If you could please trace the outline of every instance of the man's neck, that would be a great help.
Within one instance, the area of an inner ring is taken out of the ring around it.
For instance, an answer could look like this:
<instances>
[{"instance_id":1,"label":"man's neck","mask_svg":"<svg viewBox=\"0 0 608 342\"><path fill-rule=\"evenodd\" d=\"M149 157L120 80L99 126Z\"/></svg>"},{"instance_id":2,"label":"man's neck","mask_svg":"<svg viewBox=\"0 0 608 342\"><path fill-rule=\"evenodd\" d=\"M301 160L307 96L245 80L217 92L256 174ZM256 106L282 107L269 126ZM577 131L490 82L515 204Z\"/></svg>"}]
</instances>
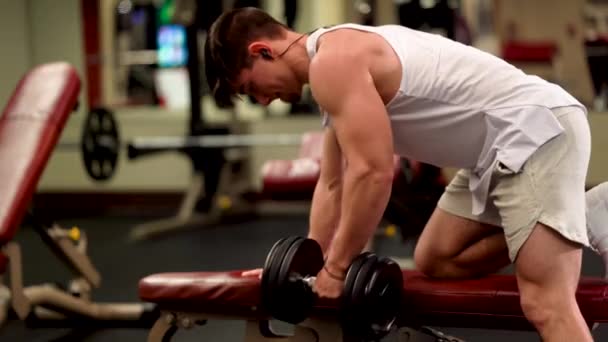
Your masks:
<instances>
[{"instance_id":1,"label":"man's neck","mask_svg":"<svg viewBox=\"0 0 608 342\"><path fill-rule=\"evenodd\" d=\"M287 62L290 66L294 72L299 81L303 83L308 83L308 73L310 62L310 58L307 51L306 46L307 39L310 37L307 33L303 38L301 33L290 32L287 37L286 41L291 43L297 39L299 39L290 49L285 55Z\"/></svg>"}]
</instances>

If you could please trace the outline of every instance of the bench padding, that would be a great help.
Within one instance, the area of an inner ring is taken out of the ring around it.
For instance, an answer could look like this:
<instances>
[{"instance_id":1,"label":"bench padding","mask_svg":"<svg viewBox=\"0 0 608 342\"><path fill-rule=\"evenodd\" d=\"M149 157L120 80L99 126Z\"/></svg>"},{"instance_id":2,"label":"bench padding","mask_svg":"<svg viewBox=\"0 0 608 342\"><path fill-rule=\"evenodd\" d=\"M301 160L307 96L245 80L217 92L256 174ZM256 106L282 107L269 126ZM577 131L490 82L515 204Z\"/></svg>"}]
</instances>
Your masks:
<instances>
[{"instance_id":1,"label":"bench padding","mask_svg":"<svg viewBox=\"0 0 608 342\"><path fill-rule=\"evenodd\" d=\"M39 179L58 140L69 115L75 107L80 89L80 80L75 69L67 63L58 62L39 66L28 72L19 82L0 119L0 244L4 244L12 239L20 224L38 183Z\"/></svg>"},{"instance_id":2,"label":"bench padding","mask_svg":"<svg viewBox=\"0 0 608 342\"><path fill-rule=\"evenodd\" d=\"M526 322L521 310L516 280L513 275L493 275L479 279L465 280L437 280L431 279L416 271L404 270L403 310L401 319L409 321L422 320L421 324L452 325L464 319L473 327L477 326L503 322L503 328L509 327L516 328ZM241 271L221 272L163 273L149 276L141 280L139 286L139 293L142 300L158 304L161 309L200 313L240 315L257 315L261 318L267 315L259 311L260 297L260 283L257 277L241 277ZM580 307L586 320L591 323L608 322L608 283L599 278L583 278L580 283L577 295ZM339 302L326 300L316 303L316 313L338 312Z\"/></svg>"}]
</instances>

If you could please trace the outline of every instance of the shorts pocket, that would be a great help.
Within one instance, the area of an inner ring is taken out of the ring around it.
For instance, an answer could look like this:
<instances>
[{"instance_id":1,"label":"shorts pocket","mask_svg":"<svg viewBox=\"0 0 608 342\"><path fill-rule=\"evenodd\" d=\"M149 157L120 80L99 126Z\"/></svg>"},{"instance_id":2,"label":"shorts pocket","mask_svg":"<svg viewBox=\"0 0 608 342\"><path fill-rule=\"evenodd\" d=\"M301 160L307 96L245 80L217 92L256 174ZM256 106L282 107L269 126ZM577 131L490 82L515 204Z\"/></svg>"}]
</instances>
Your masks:
<instances>
[{"instance_id":1,"label":"shorts pocket","mask_svg":"<svg viewBox=\"0 0 608 342\"><path fill-rule=\"evenodd\" d=\"M521 229L524 229L537 219L540 211L540 204L537 195L537 190L533 179L528 170L523 169L518 172L511 170L502 163L497 163L495 170L495 177L489 196L493 204L497 210L507 239L513 238L515 235L519 234Z\"/></svg>"},{"instance_id":2,"label":"shorts pocket","mask_svg":"<svg viewBox=\"0 0 608 342\"><path fill-rule=\"evenodd\" d=\"M515 172L509 168L503 163L501 161L497 161L494 171L498 174L501 175L511 175L515 174Z\"/></svg>"}]
</instances>

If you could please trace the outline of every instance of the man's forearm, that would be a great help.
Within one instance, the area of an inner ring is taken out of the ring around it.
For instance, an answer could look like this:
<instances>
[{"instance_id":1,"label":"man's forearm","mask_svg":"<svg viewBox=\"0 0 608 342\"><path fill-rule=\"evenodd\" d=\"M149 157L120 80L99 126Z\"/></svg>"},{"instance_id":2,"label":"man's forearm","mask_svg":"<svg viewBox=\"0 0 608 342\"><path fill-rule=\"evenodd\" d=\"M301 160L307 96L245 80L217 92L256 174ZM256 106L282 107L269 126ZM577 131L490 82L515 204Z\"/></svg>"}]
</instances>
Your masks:
<instances>
[{"instance_id":1,"label":"man's forearm","mask_svg":"<svg viewBox=\"0 0 608 342\"><path fill-rule=\"evenodd\" d=\"M319 180L315 188L310 215L310 219L309 238L316 240L320 244L325 256L329 246L338 227L340 216L341 186L338 184L327 184L327 181Z\"/></svg>"},{"instance_id":2,"label":"man's forearm","mask_svg":"<svg viewBox=\"0 0 608 342\"><path fill-rule=\"evenodd\" d=\"M367 172L346 171L342 192L342 198L341 217L339 225L328 253L328 266L341 271L346 271L352 261L364 248L368 240L372 237L380 222L390 196L392 184L392 173L371 171Z\"/></svg>"}]
</instances>

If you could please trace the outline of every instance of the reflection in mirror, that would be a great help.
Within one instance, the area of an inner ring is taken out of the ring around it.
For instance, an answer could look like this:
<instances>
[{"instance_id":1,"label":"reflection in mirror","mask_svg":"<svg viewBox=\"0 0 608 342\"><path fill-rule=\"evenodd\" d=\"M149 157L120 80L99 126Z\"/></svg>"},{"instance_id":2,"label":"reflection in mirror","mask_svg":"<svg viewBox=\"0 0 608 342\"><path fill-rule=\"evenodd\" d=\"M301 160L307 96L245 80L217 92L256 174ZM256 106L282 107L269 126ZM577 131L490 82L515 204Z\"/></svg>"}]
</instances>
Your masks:
<instances>
[{"instance_id":1,"label":"reflection in mirror","mask_svg":"<svg viewBox=\"0 0 608 342\"><path fill-rule=\"evenodd\" d=\"M159 105L163 100L158 91L169 87L158 83L168 79L173 81L176 77L159 77L159 74L172 74L183 75L183 69L186 64L188 53L186 46L186 35L184 27L172 22L172 16L174 9L174 0L119 0L116 4L114 15L115 19L114 35L115 67L114 73L115 77L114 87L119 105Z\"/></svg>"}]
</instances>

